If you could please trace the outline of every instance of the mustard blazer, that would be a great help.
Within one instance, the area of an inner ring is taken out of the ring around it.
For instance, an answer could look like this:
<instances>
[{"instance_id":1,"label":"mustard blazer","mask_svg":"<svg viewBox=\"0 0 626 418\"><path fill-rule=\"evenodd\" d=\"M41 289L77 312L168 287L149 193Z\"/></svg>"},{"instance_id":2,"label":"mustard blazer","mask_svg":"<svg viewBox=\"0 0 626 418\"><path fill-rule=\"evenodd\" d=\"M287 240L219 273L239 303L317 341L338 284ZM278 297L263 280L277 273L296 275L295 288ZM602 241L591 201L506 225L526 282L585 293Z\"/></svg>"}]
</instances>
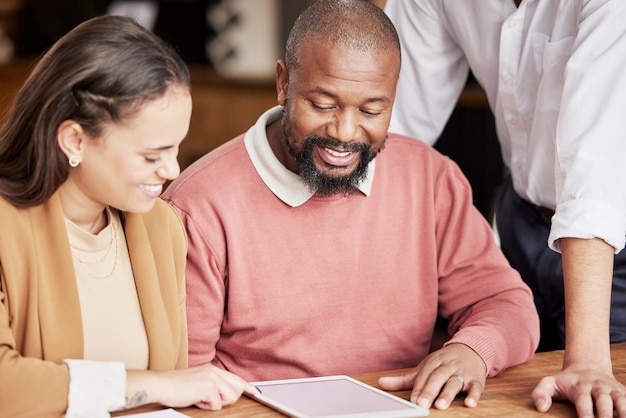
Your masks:
<instances>
[{"instance_id":1,"label":"mustard blazer","mask_svg":"<svg viewBox=\"0 0 626 418\"><path fill-rule=\"evenodd\" d=\"M78 293L69 242L59 197L55 194L44 204L30 208L17 208L0 197L0 417L49 416L63 416L67 408L69 373L63 359L83 359L83 335ZM184 273L187 243L183 226L175 212L164 202L158 199L154 209L143 215L125 213L122 218L138 295L149 344L149 369L161 370L187 367L187 335L185 305Z\"/></svg>"}]
</instances>

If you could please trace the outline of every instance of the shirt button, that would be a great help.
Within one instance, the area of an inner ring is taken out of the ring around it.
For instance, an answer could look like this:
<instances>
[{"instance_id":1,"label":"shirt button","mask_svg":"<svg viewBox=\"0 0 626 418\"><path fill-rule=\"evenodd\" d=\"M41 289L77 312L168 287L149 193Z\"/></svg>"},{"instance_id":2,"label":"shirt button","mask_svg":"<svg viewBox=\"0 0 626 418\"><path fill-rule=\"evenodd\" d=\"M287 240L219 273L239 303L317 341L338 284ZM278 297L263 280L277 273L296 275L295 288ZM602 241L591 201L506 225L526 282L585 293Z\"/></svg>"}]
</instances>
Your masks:
<instances>
[{"instance_id":1,"label":"shirt button","mask_svg":"<svg viewBox=\"0 0 626 418\"><path fill-rule=\"evenodd\" d=\"M506 73L502 75L502 80L506 83L511 83L513 80L513 75L510 73Z\"/></svg>"},{"instance_id":2,"label":"shirt button","mask_svg":"<svg viewBox=\"0 0 626 418\"><path fill-rule=\"evenodd\" d=\"M507 23L507 27L511 29L516 27L517 26L517 22L514 20L509 20Z\"/></svg>"},{"instance_id":3,"label":"shirt button","mask_svg":"<svg viewBox=\"0 0 626 418\"><path fill-rule=\"evenodd\" d=\"M519 123L519 119L515 118L513 118L509 119L509 121L510 125L515 126L517 126Z\"/></svg>"}]
</instances>

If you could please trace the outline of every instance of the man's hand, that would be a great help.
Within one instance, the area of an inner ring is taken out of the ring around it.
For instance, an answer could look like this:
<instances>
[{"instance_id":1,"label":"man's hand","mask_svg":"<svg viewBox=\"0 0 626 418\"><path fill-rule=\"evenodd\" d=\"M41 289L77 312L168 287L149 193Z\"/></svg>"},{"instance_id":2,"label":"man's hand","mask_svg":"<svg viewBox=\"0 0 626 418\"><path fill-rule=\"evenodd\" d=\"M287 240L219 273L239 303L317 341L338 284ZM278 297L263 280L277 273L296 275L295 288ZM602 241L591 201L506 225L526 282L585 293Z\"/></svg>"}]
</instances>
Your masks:
<instances>
[{"instance_id":1,"label":"man's hand","mask_svg":"<svg viewBox=\"0 0 626 418\"><path fill-rule=\"evenodd\" d=\"M385 390L392 391L412 389L410 401L426 408L434 407L441 410L447 409L459 392L466 392L467 396L464 401L464 405L468 407L476 407L481 396L486 382L486 367L479 355L466 345L457 343L446 346L430 354L414 369L410 372L400 376L381 377L378 383Z\"/></svg>"},{"instance_id":2,"label":"man's hand","mask_svg":"<svg viewBox=\"0 0 626 418\"><path fill-rule=\"evenodd\" d=\"M609 338L609 325L614 255L614 247L600 239L561 238L560 242L563 264L566 323L566 344L562 371L554 376L544 377L533 391L532 398L538 411L546 411L550 409L553 400L570 400L575 406L579 417L593 417L595 408L597 417L613 417L613 411L617 411L617 417L626 417L625 387L613 377Z\"/></svg>"},{"instance_id":3,"label":"man's hand","mask_svg":"<svg viewBox=\"0 0 626 418\"><path fill-rule=\"evenodd\" d=\"M594 404L596 409L596 417L601 418L614 418L614 411L617 412L617 417L626 417L626 387L615 379L612 372L597 368L590 368L588 364L584 367L572 364L553 376L544 377L532 392L532 398L538 411L545 412L549 410L552 404L552 399L559 400L568 400L575 404L578 417L594 418Z\"/></svg>"}]
</instances>

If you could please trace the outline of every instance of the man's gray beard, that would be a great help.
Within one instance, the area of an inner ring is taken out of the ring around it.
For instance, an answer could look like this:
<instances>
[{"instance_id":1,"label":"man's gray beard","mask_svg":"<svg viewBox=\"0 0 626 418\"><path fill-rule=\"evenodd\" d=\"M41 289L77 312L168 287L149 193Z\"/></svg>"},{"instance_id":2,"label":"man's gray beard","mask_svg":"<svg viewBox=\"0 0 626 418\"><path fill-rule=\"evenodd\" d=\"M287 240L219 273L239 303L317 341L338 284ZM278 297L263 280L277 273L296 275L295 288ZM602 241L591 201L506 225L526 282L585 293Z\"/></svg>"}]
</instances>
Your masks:
<instances>
[{"instance_id":1,"label":"man's gray beard","mask_svg":"<svg viewBox=\"0 0 626 418\"><path fill-rule=\"evenodd\" d=\"M339 194L348 195L357 191L360 184L366 178L369 163L375 158L376 154L372 152L369 144L361 143L354 143L344 144L339 141L324 137L316 136L310 136L306 138L300 153L295 152L288 139L286 140L290 153L295 159L300 171L299 174L308 186L311 191L319 195L328 196ZM360 153L360 159L356 168L348 176L336 177L330 176L319 171L313 160L313 153L316 146L327 147Z\"/></svg>"}]
</instances>

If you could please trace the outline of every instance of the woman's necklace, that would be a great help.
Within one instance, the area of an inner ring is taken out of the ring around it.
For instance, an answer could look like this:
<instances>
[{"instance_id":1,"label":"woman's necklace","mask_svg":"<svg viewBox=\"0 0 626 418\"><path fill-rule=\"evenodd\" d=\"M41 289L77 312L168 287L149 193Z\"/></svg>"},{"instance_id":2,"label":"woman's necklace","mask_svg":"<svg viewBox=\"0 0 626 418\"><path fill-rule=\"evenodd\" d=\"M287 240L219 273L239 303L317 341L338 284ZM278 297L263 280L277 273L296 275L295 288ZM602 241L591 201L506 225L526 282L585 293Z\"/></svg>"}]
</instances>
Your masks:
<instances>
[{"instance_id":1,"label":"woman's necklace","mask_svg":"<svg viewBox=\"0 0 626 418\"><path fill-rule=\"evenodd\" d=\"M116 223L112 216L110 216L111 228L111 238L105 253L100 259L93 261L84 260L80 258L74 248L72 248L72 253L73 257L81 267L83 271L93 278L101 280L106 279L112 276L116 270L118 258L118 236ZM99 266L105 263L111 253L112 248L114 248L113 253L113 264L110 271L103 275L96 274L91 270L99 270Z\"/></svg>"}]
</instances>

